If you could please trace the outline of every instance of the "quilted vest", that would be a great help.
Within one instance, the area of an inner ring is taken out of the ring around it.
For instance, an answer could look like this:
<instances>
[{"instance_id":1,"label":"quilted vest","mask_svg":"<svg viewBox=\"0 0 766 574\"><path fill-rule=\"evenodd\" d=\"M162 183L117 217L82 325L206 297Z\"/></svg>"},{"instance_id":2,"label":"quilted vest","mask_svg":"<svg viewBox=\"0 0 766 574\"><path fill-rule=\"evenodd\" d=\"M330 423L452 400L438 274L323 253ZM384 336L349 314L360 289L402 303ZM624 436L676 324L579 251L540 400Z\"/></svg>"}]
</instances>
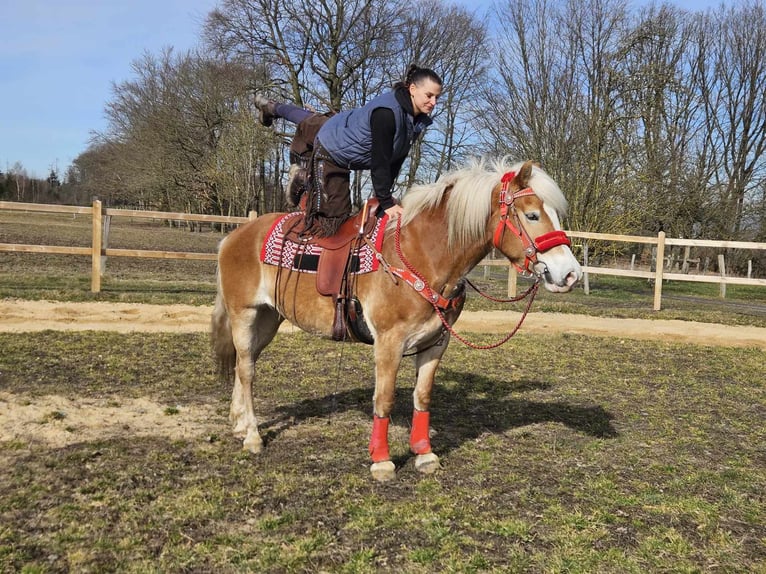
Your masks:
<instances>
[{"instance_id":1,"label":"quilted vest","mask_svg":"<svg viewBox=\"0 0 766 574\"><path fill-rule=\"evenodd\" d=\"M419 115L417 123L404 109L396 99L395 92L391 91L375 98L362 107L341 112L335 115L322 126L317 137L337 165L350 170L370 169L371 161L372 136L370 123L372 112L379 108L387 108L393 110L396 126L392 156L392 161L396 162L405 158L415 138L432 122L428 115Z\"/></svg>"}]
</instances>

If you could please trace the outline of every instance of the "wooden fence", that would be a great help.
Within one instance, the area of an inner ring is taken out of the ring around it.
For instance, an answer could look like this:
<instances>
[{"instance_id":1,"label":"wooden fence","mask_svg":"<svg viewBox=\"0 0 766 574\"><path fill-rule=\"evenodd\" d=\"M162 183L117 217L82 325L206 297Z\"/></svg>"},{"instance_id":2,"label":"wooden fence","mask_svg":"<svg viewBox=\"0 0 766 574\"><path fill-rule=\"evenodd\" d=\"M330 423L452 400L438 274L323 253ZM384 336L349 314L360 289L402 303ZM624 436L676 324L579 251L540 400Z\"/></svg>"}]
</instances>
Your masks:
<instances>
[{"instance_id":1,"label":"wooden fence","mask_svg":"<svg viewBox=\"0 0 766 574\"><path fill-rule=\"evenodd\" d=\"M670 246L686 247L686 258L691 247L707 247L721 249L766 250L766 243L666 238L664 231L656 237L646 237L569 231L568 235L573 239L581 239L584 257L583 264L585 291L589 291L589 274L598 274L644 278L654 281L654 310L661 310L662 283L669 280L718 283L723 297L726 284L766 286L766 279L726 276L723 254L718 255L719 274L707 274L673 273L672 259L665 257L665 247ZM180 221L190 221L239 225L252 219L257 215L252 211L248 217L240 217L102 208L101 202L97 200L89 207L50 205L0 201L0 210L91 215L92 222L91 245L87 247L73 247L0 243L0 252L16 252L88 255L92 258L91 292L100 292L101 278L106 257L127 257L208 260L215 261L216 253L180 252L108 248L108 236L111 218L156 219ZM653 259L662 264L654 264L654 270L645 270L618 268L589 266L588 255L588 240L650 244L655 252ZM508 267L508 295L515 296L517 288L517 276L514 268L505 260L484 259L479 265Z\"/></svg>"},{"instance_id":2,"label":"wooden fence","mask_svg":"<svg viewBox=\"0 0 766 574\"><path fill-rule=\"evenodd\" d=\"M0 252L13 252L69 254L90 256L92 260L91 281L91 292L100 292L103 271L107 257L126 257L201 260L216 260L216 253L177 252L153 250L119 249L108 248L108 236L112 217L138 219L153 219L223 223L235 225L247 222L256 216L254 211L247 217L206 215L152 211L129 210L108 208L104 210L100 201L96 200L91 207L67 206L10 202L0 201L0 210L90 215L92 222L91 247L78 247L0 243Z\"/></svg>"}]
</instances>

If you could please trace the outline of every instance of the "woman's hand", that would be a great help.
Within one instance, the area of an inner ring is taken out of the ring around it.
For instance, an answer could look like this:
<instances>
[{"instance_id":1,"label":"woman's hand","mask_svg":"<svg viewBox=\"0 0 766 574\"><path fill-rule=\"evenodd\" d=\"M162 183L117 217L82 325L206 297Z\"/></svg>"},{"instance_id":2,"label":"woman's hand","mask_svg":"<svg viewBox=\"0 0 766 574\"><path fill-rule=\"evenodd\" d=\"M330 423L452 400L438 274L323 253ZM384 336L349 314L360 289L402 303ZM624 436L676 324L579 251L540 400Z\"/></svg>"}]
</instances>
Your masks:
<instances>
[{"instance_id":1,"label":"woman's hand","mask_svg":"<svg viewBox=\"0 0 766 574\"><path fill-rule=\"evenodd\" d=\"M391 220L395 220L399 218L403 214L403 209L400 205L396 204L391 207L385 210L385 212Z\"/></svg>"}]
</instances>

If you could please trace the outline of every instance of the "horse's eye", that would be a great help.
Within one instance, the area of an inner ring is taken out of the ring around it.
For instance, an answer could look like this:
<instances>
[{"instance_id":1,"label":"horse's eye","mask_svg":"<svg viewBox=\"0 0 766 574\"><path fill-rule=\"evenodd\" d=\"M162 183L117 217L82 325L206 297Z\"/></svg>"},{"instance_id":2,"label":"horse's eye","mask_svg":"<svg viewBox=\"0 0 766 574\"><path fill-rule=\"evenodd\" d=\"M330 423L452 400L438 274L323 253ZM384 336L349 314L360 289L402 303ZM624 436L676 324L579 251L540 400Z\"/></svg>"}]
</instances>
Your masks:
<instances>
[{"instance_id":1,"label":"horse's eye","mask_svg":"<svg viewBox=\"0 0 766 574\"><path fill-rule=\"evenodd\" d=\"M540 220L540 214L537 212L528 212L530 213L525 213L525 216L529 222L530 221L535 222Z\"/></svg>"}]
</instances>

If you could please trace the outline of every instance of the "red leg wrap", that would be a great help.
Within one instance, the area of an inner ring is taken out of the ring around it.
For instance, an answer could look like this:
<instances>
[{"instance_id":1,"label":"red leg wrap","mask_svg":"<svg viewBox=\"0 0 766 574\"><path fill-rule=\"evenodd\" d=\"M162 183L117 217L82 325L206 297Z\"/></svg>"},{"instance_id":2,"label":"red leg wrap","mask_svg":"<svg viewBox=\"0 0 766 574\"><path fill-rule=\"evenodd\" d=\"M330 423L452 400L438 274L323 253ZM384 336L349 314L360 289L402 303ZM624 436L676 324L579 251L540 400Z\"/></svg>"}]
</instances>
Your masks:
<instances>
[{"instance_id":1,"label":"red leg wrap","mask_svg":"<svg viewBox=\"0 0 766 574\"><path fill-rule=\"evenodd\" d=\"M390 460L388 438L389 417L381 418L374 414L372 434L369 445L369 451L373 462L376 463Z\"/></svg>"},{"instance_id":2,"label":"red leg wrap","mask_svg":"<svg viewBox=\"0 0 766 574\"><path fill-rule=\"evenodd\" d=\"M416 455L425 454L431 452L431 447L429 433L430 412L426 411L420 411L416 409L413 412L412 426L410 440L410 448Z\"/></svg>"}]
</instances>

